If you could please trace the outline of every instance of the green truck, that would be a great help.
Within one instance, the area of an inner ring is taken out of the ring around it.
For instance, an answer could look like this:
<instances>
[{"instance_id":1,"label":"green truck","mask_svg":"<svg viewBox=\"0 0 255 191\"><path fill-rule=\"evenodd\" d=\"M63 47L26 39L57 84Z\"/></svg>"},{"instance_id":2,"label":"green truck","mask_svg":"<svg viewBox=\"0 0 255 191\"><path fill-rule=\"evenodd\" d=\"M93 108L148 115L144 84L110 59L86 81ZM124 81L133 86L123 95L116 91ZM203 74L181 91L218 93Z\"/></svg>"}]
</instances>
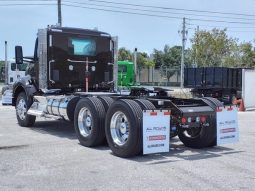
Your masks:
<instances>
[{"instance_id":1,"label":"green truck","mask_svg":"<svg viewBox=\"0 0 255 191\"><path fill-rule=\"evenodd\" d=\"M118 61L118 86L125 86L125 87L134 85L134 64L133 62L125 61Z\"/></svg>"}]
</instances>

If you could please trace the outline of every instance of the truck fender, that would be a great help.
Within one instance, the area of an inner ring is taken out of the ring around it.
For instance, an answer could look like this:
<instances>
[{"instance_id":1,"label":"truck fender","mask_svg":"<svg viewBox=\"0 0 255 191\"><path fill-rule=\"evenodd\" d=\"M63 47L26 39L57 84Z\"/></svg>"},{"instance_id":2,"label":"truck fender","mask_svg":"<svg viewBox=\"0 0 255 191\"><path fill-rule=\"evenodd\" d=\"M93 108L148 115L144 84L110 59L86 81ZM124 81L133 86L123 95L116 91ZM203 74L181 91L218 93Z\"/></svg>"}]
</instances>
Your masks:
<instances>
[{"instance_id":1,"label":"truck fender","mask_svg":"<svg viewBox=\"0 0 255 191\"><path fill-rule=\"evenodd\" d=\"M31 83L31 77L29 76L25 76L27 77L24 77L20 79L16 82L13 85L13 91L12 106L16 106L16 101L18 96L20 92L24 91L27 97L31 97L32 99L32 97L35 92L37 92L37 90L33 83Z\"/></svg>"},{"instance_id":2,"label":"truck fender","mask_svg":"<svg viewBox=\"0 0 255 191\"><path fill-rule=\"evenodd\" d=\"M67 114L68 118L70 121L74 121L74 112L77 104L80 99L80 97L75 97L77 96L73 97L68 103L67 108Z\"/></svg>"}]
</instances>

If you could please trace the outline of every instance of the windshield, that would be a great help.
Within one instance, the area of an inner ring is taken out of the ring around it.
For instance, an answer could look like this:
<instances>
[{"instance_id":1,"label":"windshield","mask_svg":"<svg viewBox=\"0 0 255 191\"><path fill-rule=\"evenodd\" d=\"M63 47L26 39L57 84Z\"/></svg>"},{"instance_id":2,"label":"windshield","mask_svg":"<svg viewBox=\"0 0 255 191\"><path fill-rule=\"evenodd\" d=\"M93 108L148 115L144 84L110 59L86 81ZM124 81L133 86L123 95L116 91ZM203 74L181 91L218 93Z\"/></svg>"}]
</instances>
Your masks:
<instances>
[{"instance_id":1,"label":"windshield","mask_svg":"<svg viewBox=\"0 0 255 191\"><path fill-rule=\"evenodd\" d=\"M118 72L121 72L126 73L127 71L127 66L125 65L118 65Z\"/></svg>"},{"instance_id":2,"label":"windshield","mask_svg":"<svg viewBox=\"0 0 255 191\"><path fill-rule=\"evenodd\" d=\"M19 64L18 65L15 63L11 63L11 69L12 71L16 71L16 69L19 71L26 71L27 63Z\"/></svg>"},{"instance_id":3,"label":"windshield","mask_svg":"<svg viewBox=\"0 0 255 191\"><path fill-rule=\"evenodd\" d=\"M96 43L94 39L74 38L69 38L68 49L69 55L82 56L95 56L96 54Z\"/></svg>"}]
</instances>

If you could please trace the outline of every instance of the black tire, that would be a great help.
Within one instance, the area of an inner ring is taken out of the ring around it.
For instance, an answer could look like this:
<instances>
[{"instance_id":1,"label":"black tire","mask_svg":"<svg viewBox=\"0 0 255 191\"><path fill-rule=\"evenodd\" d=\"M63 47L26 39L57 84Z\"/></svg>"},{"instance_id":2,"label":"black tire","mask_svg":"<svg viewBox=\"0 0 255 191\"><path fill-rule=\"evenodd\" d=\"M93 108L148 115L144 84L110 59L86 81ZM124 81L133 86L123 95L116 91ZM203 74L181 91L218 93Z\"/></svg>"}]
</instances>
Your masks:
<instances>
[{"instance_id":1,"label":"black tire","mask_svg":"<svg viewBox=\"0 0 255 191\"><path fill-rule=\"evenodd\" d=\"M97 146L103 143L104 137L105 139L104 125L105 115L105 111L104 107L102 103L98 98L92 97L90 97L79 100L75 109L74 118L74 123L75 131L79 141L83 146L90 147ZM80 121L79 119L80 116Z\"/></svg>"},{"instance_id":2,"label":"black tire","mask_svg":"<svg viewBox=\"0 0 255 191\"><path fill-rule=\"evenodd\" d=\"M219 99L208 97L202 97L204 98L200 98L209 105L212 109L216 110L217 107L223 106L223 103L218 100Z\"/></svg>"},{"instance_id":3,"label":"black tire","mask_svg":"<svg viewBox=\"0 0 255 191\"><path fill-rule=\"evenodd\" d=\"M134 156L139 154L142 150L142 110L140 106L134 100L121 99L116 101L112 104L108 110L106 117L106 123L105 128L106 136L108 144L112 151L116 156L123 157L125 158ZM128 136L121 144L118 138L116 138L117 134L123 137L121 130L117 131L118 127L114 123L115 118L120 119L123 123L127 124L128 130ZM121 117L123 118L118 118L118 114ZM113 135L115 131L116 136Z\"/></svg>"},{"instance_id":4,"label":"black tire","mask_svg":"<svg viewBox=\"0 0 255 191\"><path fill-rule=\"evenodd\" d=\"M101 101L103 104L105 111L106 113L108 110L108 109L110 106L114 101L111 97L103 96L102 97L98 97Z\"/></svg>"},{"instance_id":5,"label":"black tire","mask_svg":"<svg viewBox=\"0 0 255 191\"><path fill-rule=\"evenodd\" d=\"M137 103L138 103L142 110L155 110L156 108L149 100L141 99L137 99L133 100Z\"/></svg>"},{"instance_id":6,"label":"black tire","mask_svg":"<svg viewBox=\"0 0 255 191\"><path fill-rule=\"evenodd\" d=\"M210 125L209 127L199 127L195 129L187 129L179 128L178 131L178 136L185 146L193 148L201 148L208 147L213 141L215 137L214 134L214 127Z\"/></svg>"},{"instance_id":7,"label":"black tire","mask_svg":"<svg viewBox=\"0 0 255 191\"><path fill-rule=\"evenodd\" d=\"M188 130L179 128L178 133L178 135L180 139L184 144L185 146L195 148L201 148L215 146L216 142L216 116L215 114L209 117L208 120L208 121L210 125L206 127L202 127L195 129ZM219 106L220 106L224 105L218 100L214 98L206 97L200 99L206 103L206 104L214 110Z\"/></svg>"},{"instance_id":8,"label":"black tire","mask_svg":"<svg viewBox=\"0 0 255 191\"><path fill-rule=\"evenodd\" d=\"M34 125L36 118L35 116L29 115L28 116L27 112L29 108L32 104L32 98L28 98L25 93L26 92L20 92L18 96L16 102L16 115L18 122L19 125L23 127L30 127Z\"/></svg>"}]
</instances>

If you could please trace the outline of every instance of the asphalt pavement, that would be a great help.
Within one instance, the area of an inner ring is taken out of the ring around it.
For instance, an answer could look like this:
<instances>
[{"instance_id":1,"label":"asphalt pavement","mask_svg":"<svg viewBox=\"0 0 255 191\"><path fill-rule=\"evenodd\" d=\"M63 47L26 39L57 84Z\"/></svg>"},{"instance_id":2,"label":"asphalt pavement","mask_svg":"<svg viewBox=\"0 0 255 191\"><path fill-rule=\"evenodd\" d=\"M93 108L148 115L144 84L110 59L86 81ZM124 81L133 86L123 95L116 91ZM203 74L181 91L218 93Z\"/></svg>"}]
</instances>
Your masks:
<instances>
[{"instance_id":1,"label":"asphalt pavement","mask_svg":"<svg viewBox=\"0 0 255 191\"><path fill-rule=\"evenodd\" d=\"M219 191L255 190L255 151L254 147L255 143L255 112L238 113L240 132L240 142L235 144L229 144L206 149L193 149L185 147L177 138L172 140L169 153L141 156L125 159L114 156L107 145L94 148L88 148L81 146L76 138L72 123L40 119L38 120L33 128L28 128L20 127L17 123L14 107L9 106L0 106L0 190L20 190L24 191L57 190L110 191L140 190L153 191L179 190L182 191L204 191L208 190Z\"/></svg>"}]
</instances>

